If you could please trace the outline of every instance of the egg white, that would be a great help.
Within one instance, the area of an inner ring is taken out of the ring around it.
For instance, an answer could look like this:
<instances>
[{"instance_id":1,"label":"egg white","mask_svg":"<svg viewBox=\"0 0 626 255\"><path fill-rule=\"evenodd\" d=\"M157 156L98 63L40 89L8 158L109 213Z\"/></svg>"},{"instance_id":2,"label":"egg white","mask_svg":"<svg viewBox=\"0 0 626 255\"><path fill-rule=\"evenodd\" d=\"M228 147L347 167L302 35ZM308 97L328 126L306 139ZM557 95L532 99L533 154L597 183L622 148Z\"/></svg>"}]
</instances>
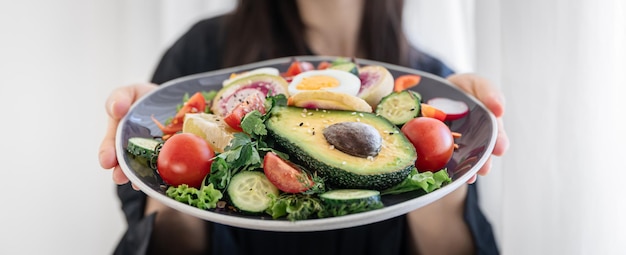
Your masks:
<instances>
[{"instance_id":1,"label":"egg white","mask_svg":"<svg viewBox=\"0 0 626 255\"><path fill-rule=\"evenodd\" d=\"M361 86L361 82L359 78L355 75L346 71L330 69L326 69L324 70L312 70L303 72L293 77L293 79L289 85L288 90L290 95L294 95L302 91L311 91L309 90L298 90L297 85L301 83L304 77L305 78L317 76L327 76L335 78L339 83L338 87L326 88L319 89L321 90L331 91L335 92L344 93L352 96L356 96L359 91Z\"/></svg>"}]
</instances>

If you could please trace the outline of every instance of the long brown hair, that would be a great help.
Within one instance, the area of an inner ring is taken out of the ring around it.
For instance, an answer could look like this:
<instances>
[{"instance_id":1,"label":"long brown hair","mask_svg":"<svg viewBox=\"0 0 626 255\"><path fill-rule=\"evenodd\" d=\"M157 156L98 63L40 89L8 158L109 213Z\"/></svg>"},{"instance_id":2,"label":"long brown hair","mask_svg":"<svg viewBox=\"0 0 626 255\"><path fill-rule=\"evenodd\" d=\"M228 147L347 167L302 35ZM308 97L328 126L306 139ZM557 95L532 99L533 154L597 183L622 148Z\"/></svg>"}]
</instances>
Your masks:
<instances>
[{"instance_id":1,"label":"long brown hair","mask_svg":"<svg viewBox=\"0 0 626 255\"><path fill-rule=\"evenodd\" d=\"M298 8L295 0L240 0L236 9L227 18L223 28L227 30L224 43L223 62L224 67L249 63L272 58L311 54L307 46L304 35L304 25L298 13ZM408 65L409 44L403 32L402 21L403 0L366 0L359 35L359 42L358 49L365 54L364 58L396 64Z\"/></svg>"}]
</instances>

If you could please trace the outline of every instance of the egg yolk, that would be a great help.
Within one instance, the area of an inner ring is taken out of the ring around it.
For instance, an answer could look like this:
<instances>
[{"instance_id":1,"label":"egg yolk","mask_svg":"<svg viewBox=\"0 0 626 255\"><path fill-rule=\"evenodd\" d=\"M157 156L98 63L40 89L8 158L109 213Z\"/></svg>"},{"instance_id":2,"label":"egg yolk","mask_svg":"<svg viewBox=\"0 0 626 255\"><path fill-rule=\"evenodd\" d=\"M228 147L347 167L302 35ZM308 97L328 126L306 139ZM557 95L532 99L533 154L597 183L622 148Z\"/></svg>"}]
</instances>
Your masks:
<instances>
[{"instance_id":1,"label":"egg yolk","mask_svg":"<svg viewBox=\"0 0 626 255\"><path fill-rule=\"evenodd\" d=\"M297 84L296 88L299 90L318 90L322 89L338 87L339 85L339 79L338 81L335 77L319 75L321 76L314 76L306 77L302 78L301 82Z\"/></svg>"}]
</instances>

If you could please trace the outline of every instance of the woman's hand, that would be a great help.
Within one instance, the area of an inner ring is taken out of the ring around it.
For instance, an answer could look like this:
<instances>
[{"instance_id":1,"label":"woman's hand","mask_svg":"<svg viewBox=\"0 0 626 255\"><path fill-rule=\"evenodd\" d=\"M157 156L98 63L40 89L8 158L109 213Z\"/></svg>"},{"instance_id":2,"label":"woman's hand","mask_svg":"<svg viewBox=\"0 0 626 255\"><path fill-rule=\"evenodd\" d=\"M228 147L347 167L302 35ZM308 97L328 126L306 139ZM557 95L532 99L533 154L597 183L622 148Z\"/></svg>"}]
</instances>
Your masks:
<instances>
[{"instance_id":1,"label":"woman's hand","mask_svg":"<svg viewBox=\"0 0 626 255\"><path fill-rule=\"evenodd\" d=\"M99 160L101 167L113 170L112 175L113 181L118 185L127 183L129 180L120 168L116 155L115 146L115 142L116 130L120 120L125 116L133 103L138 99L147 93L156 88L156 84L137 84L116 88L107 99L105 106L108 116L108 124L105 136L101 144L99 151Z\"/></svg>"},{"instance_id":2,"label":"woman's hand","mask_svg":"<svg viewBox=\"0 0 626 255\"><path fill-rule=\"evenodd\" d=\"M448 77L448 80L466 92L472 95L482 102L496 117L498 125L498 133L495 145L491 155L501 156L505 153L509 146L509 141L503 125L502 117L504 113L504 96L486 79L473 74L456 74ZM478 174L483 176L489 173L491 166L491 156L478 172ZM477 176L473 176L468 182L469 183L475 182Z\"/></svg>"}]
</instances>

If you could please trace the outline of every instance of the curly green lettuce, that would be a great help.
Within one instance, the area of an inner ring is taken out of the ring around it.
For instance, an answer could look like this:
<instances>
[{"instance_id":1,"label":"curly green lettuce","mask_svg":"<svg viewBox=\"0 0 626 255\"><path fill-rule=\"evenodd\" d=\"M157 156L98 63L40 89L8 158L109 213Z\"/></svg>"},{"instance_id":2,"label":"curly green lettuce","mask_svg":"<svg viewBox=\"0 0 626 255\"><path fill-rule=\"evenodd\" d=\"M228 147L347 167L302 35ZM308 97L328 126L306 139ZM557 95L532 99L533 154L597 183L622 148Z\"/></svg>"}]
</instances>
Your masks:
<instances>
[{"instance_id":1,"label":"curly green lettuce","mask_svg":"<svg viewBox=\"0 0 626 255\"><path fill-rule=\"evenodd\" d=\"M292 221L309 219L314 217L324 210L320 200L312 195L302 194L294 194L284 193L278 196L272 196L272 200L269 207L266 209L266 213L270 215L275 219L285 216L287 219Z\"/></svg>"},{"instance_id":2,"label":"curly green lettuce","mask_svg":"<svg viewBox=\"0 0 626 255\"><path fill-rule=\"evenodd\" d=\"M216 208L218 202L224 195L218 190L214 188L213 184L209 184L208 186L203 186L199 189L189 186L185 184L181 184L176 187L171 186L167 189L166 194L169 197L174 199L178 201L204 210L209 209Z\"/></svg>"}]
</instances>

